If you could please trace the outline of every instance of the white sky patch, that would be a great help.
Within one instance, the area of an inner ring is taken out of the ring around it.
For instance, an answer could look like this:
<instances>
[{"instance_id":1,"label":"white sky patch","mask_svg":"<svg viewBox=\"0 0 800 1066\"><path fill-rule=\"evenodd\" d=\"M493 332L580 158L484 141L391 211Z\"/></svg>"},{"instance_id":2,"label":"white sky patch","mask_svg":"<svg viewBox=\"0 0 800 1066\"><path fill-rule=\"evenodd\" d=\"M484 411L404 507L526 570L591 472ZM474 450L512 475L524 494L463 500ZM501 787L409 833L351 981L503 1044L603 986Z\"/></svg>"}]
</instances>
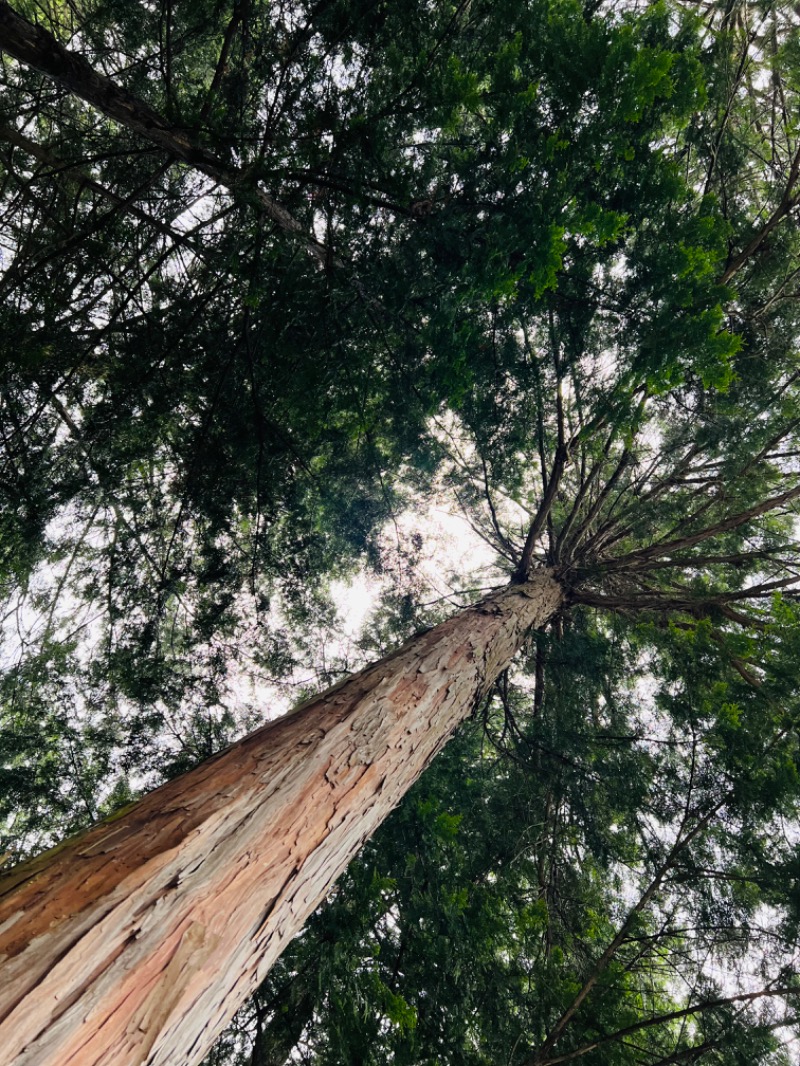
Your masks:
<instances>
[{"instance_id":1,"label":"white sky patch","mask_svg":"<svg viewBox=\"0 0 800 1066\"><path fill-rule=\"evenodd\" d=\"M503 578L496 566L496 554L477 534L460 509L455 495L451 491L432 501L422 501L403 512L385 526L381 537L384 565L400 589L406 584L424 601L454 598L463 590L502 582Z\"/></svg>"},{"instance_id":2,"label":"white sky patch","mask_svg":"<svg viewBox=\"0 0 800 1066\"><path fill-rule=\"evenodd\" d=\"M343 633L354 641L360 634L368 615L374 608L385 583L363 570L350 581L338 580L331 583L330 592L340 614Z\"/></svg>"}]
</instances>

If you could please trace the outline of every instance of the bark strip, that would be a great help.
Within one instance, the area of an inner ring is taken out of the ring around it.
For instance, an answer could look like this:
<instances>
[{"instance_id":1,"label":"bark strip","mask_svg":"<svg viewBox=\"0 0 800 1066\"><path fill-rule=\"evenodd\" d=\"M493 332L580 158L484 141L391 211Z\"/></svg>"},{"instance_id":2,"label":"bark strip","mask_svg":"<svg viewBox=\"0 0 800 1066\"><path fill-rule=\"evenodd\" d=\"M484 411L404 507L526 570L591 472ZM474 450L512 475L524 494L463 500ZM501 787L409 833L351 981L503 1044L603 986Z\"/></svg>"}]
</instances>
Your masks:
<instances>
[{"instance_id":1,"label":"bark strip","mask_svg":"<svg viewBox=\"0 0 800 1066\"><path fill-rule=\"evenodd\" d=\"M550 571L539 571L529 582L510 586L412 640L396 652L281 719L271 723L87 833L14 870L0 882L0 1046L6 1066L171 1066L198 1063L236 1009L259 983L356 852L392 810L513 657L530 629L544 626L563 602L563 590Z\"/></svg>"}]
</instances>

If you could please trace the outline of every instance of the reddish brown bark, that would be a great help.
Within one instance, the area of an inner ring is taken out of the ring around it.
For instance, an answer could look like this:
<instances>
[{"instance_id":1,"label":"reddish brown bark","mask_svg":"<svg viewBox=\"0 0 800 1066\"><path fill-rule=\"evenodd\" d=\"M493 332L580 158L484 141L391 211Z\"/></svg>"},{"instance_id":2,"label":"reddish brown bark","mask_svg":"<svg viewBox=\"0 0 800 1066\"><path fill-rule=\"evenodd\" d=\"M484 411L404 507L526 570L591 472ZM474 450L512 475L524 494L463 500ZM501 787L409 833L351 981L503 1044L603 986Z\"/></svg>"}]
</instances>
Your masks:
<instances>
[{"instance_id":1,"label":"reddish brown bark","mask_svg":"<svg viewBox=\"0 0 800 1066\"><path fill-rule=\"evenodd\" d=\"M525 584L510 586L408 643L400 650L280 720L270 723L182 778L169 782L119 816L15 871L0 883L0 1042L4 1063L19 1066L74 1066L197 1063L232 1014L262 978L362 844L391 811L517 651L530 628L543 626L563 602L563 591L550 572L542 571Z\"/></svg>"}]
</instances>

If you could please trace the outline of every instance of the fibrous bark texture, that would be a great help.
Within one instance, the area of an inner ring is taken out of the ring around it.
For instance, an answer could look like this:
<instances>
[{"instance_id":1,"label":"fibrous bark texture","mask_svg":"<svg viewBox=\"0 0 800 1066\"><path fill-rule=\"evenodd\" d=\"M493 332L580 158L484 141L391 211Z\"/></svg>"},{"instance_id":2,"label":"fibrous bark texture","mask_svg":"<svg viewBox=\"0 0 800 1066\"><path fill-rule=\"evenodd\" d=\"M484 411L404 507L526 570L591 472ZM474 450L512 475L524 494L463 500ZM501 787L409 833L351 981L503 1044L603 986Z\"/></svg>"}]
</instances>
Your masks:
<instances>
[{"instance_id":1,"label":"fibrous bark texture","mask_svg":"<svg viewBox=\"0 0 800 1066\"><path fill-rule=\"evenodd\" d=\"M542 571L524 584L511 586L413 639L398 651L288 715L265 726L185 776L164 785L116 817L14 871L0 883L0 1045L3 1063L18 1066L107 1066L192 1064L199 1061L229 1018L260 981L354 855L395 806L515 654L529 629L544 625L563 602L562 589L551 573Z\"/></svg>"}]
</instances>

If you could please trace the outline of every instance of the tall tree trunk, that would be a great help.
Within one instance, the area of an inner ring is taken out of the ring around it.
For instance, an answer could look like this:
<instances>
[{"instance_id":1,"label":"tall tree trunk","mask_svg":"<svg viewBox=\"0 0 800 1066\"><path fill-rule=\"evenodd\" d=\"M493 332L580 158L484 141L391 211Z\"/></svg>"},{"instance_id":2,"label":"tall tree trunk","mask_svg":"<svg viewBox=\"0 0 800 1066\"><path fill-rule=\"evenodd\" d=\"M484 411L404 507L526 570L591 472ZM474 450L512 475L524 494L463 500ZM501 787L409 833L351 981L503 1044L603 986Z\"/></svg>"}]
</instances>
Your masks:
<instances>
[{"instance_id":1,"label":"tall tree trunk","mask_svg":"<svg viewBox=\"0 0 800 1066\"><path fill-rule=\"evenodd\" d=\"M0 882L0 1046L6 1066L106 1066L194 1064L200 1060L226 1022L264 976L351 859L407 791L516 653L529 629L543 626L563 602L563 590L550 571L540 571L524 584L510 586L412 640L396 652L281 719L268 724L183 777L166 784L115 817L14 871Z\"/></svg>"}]
</instances>

